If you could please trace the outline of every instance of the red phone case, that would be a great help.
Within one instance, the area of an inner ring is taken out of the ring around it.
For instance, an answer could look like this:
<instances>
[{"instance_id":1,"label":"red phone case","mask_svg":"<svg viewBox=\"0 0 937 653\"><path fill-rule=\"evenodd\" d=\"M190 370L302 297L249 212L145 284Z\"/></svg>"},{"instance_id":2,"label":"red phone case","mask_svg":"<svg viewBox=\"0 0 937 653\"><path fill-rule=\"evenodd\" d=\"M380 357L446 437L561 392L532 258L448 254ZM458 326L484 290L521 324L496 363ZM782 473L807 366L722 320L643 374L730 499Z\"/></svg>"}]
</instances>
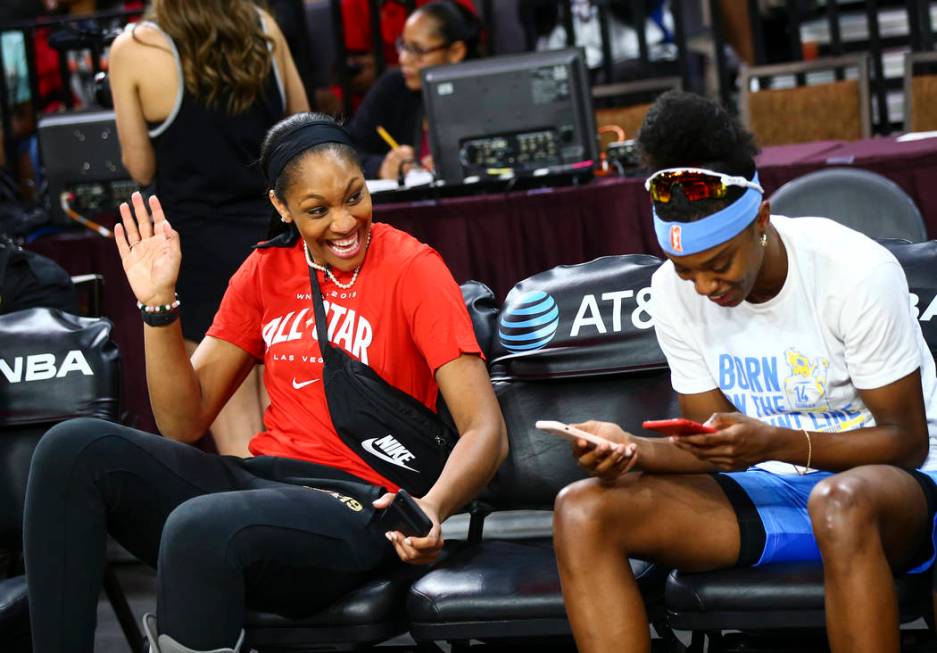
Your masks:
<instances>
[{"instance_id":1,"label":"red phone case","mask_svg":"<svg viewBox=\"0 0 937 653\"><path fill-rule=\"evenodd\" d=\"M684 418L676 418L672 419L644 421L642 425L646 429L660 432L666 435L675 436L682 436L703 434L716 432L715 428Z\"/></svg>"}]
</instances>

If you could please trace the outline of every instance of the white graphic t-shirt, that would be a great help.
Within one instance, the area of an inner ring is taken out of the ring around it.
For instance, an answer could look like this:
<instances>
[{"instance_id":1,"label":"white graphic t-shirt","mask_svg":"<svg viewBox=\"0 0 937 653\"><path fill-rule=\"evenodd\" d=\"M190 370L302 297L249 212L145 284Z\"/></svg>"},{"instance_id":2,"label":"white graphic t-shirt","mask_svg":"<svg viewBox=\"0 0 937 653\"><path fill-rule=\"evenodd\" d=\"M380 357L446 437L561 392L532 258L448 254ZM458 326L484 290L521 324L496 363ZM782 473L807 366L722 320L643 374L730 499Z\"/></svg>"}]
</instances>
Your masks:
<instances>
[{"instance_id":1,"label":"white graphic t-shirt","mask_svg":"<svg viewBox=\"0 0 937 653\"><path fill-rule=\"evenodd\" d=\"M880 388L920 369L930 437L930 453L922 469L937 469L937 383L934 360L913 314L905 273L893 255L875 241L829 219L770 217L788 253L788 276L779 294L761 304L745 302L736 307L721 307L695 292L692 282L681 280L668 260L652 278L652 309L657 337L671 369L673 389L682 394L695 394L719 388L740 412L777 426L828 432L846 431L875 425L874 418L859 396L858 390ZM791 464L769 461L758 466L782 474L795 473Z\"/></svg>"}]
</instances>

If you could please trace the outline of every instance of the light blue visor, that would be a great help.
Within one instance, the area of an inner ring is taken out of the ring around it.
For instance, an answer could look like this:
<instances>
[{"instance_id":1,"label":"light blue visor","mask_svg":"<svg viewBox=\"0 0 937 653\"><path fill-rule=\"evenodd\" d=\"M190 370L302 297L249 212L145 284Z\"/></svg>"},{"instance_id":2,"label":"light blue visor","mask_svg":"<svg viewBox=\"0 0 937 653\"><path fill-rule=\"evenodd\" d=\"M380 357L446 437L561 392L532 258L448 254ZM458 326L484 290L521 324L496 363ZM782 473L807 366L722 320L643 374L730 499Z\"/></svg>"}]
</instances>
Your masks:
<instances>
[{"instance_id":1,"label":"light blue visor","mask_svg":"<svg viewBox=\"0 0 937 653\"><path fill-rule=\"evenodd\" d=\"M657 215L656 208L652 207L655 231L659 244L666 254L674 256L685 256L695 254L710 249L727 241L736 236L756 219L764 192L750 187L739 199L720 211L701 219L691 222L666 222ZM759 185L757 171L751 181Z\"/></svg>"}]
</instances>

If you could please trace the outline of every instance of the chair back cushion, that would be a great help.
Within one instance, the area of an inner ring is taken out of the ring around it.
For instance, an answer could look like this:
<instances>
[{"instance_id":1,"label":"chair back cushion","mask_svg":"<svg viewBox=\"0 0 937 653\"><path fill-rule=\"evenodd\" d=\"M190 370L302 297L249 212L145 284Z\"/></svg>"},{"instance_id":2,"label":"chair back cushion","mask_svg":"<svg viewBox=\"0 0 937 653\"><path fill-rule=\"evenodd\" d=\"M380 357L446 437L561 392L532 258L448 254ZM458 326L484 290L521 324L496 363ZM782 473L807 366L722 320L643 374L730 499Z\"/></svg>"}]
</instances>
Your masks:
<instances>
[{"instance_id":1,"label":"chair back cushion","mask_svg":"<svg viewBox=\"0 0 937 653\"><path fill-rule=\"evenodd\" d=\"M924 220L913 200L902 188L886 177L870 171L855 168L838 167L822 169L792 180L777 190L769 199L773 213L793 217L809 216L830 218L874 238L899 238L919 243L927 238Z\"/></svg>"},{"instance_id":2,"label":"chair back cushion","mask_svg":"<svg viewBox=\"0 0 937 653\"><path fill-rule=\"evenodd\" d=\"M605 257L577 265L556 267L519 282L508 294L498 318L498 332L492 344L492 376L497 379L514 380L552 379L615 374L666 367L666 361L657 343L648 306L650 298L650 278L661 262L659 258L642 254Z\"/></svg>"},{"instance_id":3,"label":"chair back cushion","mask_svg":"<svg viewBox=\"0 0 937 653\"><path fill-rule=\"evenodd\" d=\"M937 240L915 243L910 243L900 240L893 239L879 241L894 254L902 266L907 278L911 294L911 311L917 316L925 339L932 353L937 357Z\"/></svg>"},{"instance_id":4,"label":"chair back cushion","mask_svg":"<svg viewBox=\"0 0 937 653\"><path fill-rule=\"evenodd\" d=\"M0 316L0 427L58 421L69 417L87 416L114 419L118 416L119 379L119 353L110 338L112 323L107 319L79 317L56 309L34 308Z\"/></svg>"},{"instance_id":5,"label":"chair back cushion","mask_svg":"<svg viewBox=\"0 0 937 653\"><path fill-rule=\"evenodd\" d=\"M464 302L468 311L478 343L487 360L490 361L491 353L491 346L497 323L498 305L493 291L486 284L471 280L460 285Z\"/></svg>"}]
</instances>

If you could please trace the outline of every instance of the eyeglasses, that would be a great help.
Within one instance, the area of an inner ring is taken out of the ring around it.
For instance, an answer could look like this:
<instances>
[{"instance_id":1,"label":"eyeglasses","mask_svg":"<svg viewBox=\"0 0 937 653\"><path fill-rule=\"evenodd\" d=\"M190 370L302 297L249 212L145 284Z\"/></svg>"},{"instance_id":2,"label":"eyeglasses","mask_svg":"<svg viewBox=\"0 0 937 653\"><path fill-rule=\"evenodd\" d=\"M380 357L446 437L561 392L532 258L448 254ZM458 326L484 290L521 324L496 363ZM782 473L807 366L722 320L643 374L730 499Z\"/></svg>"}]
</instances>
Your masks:
<instances>
[{"instance_id":1,"label":"eyeglasses","mask_svg":"<svg viewBox=\"0 0 937 653\"><path fill-rule=\"evenodd\" d=\"M759 184L739 176L732 176L701 168L672 168L658 171L646 180L645 189L650 192L653 201L666 204L671 201L673 187L678 184L687 200L692 202L708 199L722 199L726 197L729 187L733 186L754 189L763 194L763 189Z\"/></svg>"},{"instance_id":2,"label":"eyeglasses","mask_svg":"<svg viewBox=\"0 0 937 653\"><path fill-rule=\"evenodd\" d=\"M439 45L426 48L413 44L406 43L402 37L398 37L395 42L395 46L399 56L401 56L405 53L417 59L421 59L427 55L437 51L445 49L449 47L451 43L444 43Z\"/></svg>"}]
</instances>

